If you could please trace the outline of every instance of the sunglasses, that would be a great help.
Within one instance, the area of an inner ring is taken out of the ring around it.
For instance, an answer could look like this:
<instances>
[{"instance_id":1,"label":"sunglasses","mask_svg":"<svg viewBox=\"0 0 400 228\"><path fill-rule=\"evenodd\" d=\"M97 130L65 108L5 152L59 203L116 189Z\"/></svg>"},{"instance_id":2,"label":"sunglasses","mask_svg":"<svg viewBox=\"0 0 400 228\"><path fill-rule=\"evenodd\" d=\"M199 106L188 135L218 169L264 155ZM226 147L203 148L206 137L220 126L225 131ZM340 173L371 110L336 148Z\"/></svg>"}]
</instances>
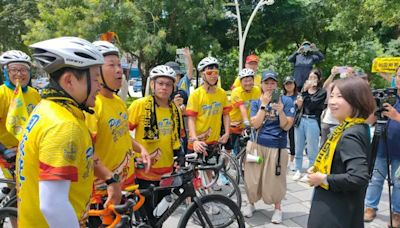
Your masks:
<instances>
[{"instance_id":1,"label":"sunglasses","mask_svg":"<svg viewBox=\"0 0 400 228\"><path fill-rule=\"evenodd\" d=\"M217 69L209 69L211 70L206 70L205 73L207 76L215 75L215 76L219 74L219 70Z\"/></svg>"}]
</instances>

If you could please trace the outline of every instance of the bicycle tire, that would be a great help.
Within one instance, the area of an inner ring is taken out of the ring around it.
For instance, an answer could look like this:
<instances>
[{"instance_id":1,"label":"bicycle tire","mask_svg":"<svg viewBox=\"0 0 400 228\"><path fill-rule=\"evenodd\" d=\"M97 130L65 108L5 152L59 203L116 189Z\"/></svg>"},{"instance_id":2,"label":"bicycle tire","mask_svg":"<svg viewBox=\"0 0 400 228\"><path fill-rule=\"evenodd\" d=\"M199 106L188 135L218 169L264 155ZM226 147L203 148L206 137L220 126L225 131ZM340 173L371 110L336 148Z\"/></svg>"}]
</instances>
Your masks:
<instances>
[{"instance_id":1,"label":"bicycle tire","mask_svg":"<svg viewBox=\"0 0 400 228\"><path fill-rule=\"evenodd\" d=\"M201 188L197 190L199 196L204 196L211 193L214 194L221 195L229 198L235 202L239 208L241 208L242 198L240 188L239 186L232 177L228 174L221 170L219 174L218 173L218 178L216 182L213 185L206 187ZM227 184L223 184L219 186L221 188L218 190L214 190L213 186L217 185L222 175L228 180ZM231 186L233 188L230 190L226 191L227 186ZM202 175L205 177L206 174Z\"/></svg>"},{"instance_id":2,"label":"bicycle tire","mask_svg":"<svg viewBox=\"0 0 400 228\"><path fill-rule=\"evenodd\" d=\"M240 182L240 175L241 177L239 166L236 160L236 158L226 152L227 151L222 150L220 153L224 155L228 160L229 162L227 166L226 164L224 168L223 169L224 171L234 178L236 183L239 184Z\"/></svg>"},{"instance_id":3,"label":"bicycle tire","mask_svg":"<svg viewBox=\"0 0 400 228\"><path fill-rule=\"evenodd\" d=\"M241 228L245 228L245 223L244 218L240 210L234 202L228 198L221 195L212 194L210 195L203 196L197 199L201 200L200 201L202 205L206 205L208 203L220 203L227 207L232 213L230 217L231 218L226 224L214 226L215 227L219 228L231 226L236 220L237 224L237 227ZM196 213L196 215L200 215L199 208L198 204L194 202L195 203L191 204L181 218L178 224L178 227L183 228L183 227L187 227L190 218ZM222 217L224 216L219 216Z\"/></svg>"},{"instance_id":4,"label":"bicycle tire","mask_svg":"<svg viewBox=\"0 0 400 228\"><path fill-rule=\"evenodd\" d=\"M17 217L18 211L17 213L17 208L11 207L3 207L5 208L0 208L0 227L9 228L15 227L11 224L11 220L17 221Z\"/></svg>"},{"instance_id":5,"label":"bicycle tire","mask_svg":"<svg viewBox=\"0 0 400 228\"><path fill-rule=\"evenodd\" d=\"M9 207L13 208L17 208L17 198L15 194L13 197L12 195L10 199L4 206L4 208Z\"/></svg>"}]
</instances>

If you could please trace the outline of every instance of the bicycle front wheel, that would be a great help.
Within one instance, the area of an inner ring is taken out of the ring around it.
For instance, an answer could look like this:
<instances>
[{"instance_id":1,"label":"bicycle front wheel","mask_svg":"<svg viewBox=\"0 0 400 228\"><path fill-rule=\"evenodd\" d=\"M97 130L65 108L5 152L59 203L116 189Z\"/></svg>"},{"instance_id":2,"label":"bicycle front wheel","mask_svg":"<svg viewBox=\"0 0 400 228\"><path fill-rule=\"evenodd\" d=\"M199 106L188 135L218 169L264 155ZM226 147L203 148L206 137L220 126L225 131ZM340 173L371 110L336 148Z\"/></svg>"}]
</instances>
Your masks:
<instances>
[{"instance_id":1,"label":"bicycle front wheel","mask_svg":"<svg viewBox=\"0 0 400 228\"><path fill-rule=\"evenodd\" d=\"M244 218L237 205L233 201L226 197L219 195L211 194L197 198L201 204L201 206L195 202L188 208L179 222L178 227L212 227L220 228L225 227L235 227L244 228L245 226Z\"/></svg>"},{"instance_id":2,"label":"bicycle front wheel","mask_svg":"<svg viewBox=\"0 0 400 228\"><path fill-rule=\"evenodd\" d=\"M17 226L17 208L9 207L5 207L0 209L0 227L9 228L16 228Z\"/></svg>"}]
</instances>

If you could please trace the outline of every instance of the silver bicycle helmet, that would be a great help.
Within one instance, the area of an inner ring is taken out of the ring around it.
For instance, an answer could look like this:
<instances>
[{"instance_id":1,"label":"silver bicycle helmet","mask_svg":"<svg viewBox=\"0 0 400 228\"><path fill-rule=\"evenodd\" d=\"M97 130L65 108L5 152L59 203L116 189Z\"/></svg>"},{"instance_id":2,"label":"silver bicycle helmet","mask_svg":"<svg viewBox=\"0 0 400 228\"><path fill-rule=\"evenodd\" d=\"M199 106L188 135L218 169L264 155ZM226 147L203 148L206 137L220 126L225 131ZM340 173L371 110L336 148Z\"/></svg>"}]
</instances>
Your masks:
<instances>
[{"instance_id":1,"label":"silver bicycle helmet","mask_svg":"<svg viewBox=\"0 0 400 228\"><path fill-rule=\"evenodd\" d=\"M162 76L171 78L175 83L176 79L176 74L174 70L170 67L165 65L159 65L155 67L150 71L150 79L153 80L158 77Z\"/></svg>"},{"instance_id":2,"label":"silver bicycle helmet","mask_svg":"<svg viewBox=\"0 0 400 228\"><path fill-rule=\"evenodd\" d=\"M101 65L104 63L104 57L94 45L88 41L80 38L74 37L61 37L43 41L30 45L34 52L33 57L38 63L41 68L50 74L62 68L69 67L79 69L87 69L92 66Z\"/></svg>"},{"instance_id":3,"label":"silver bicycle helmet","mask_svg":"<svg viewBox=\"0 0 400 228\"><path fill-rule=\"evenodd\" d=\"M239 80L243 79L243 78L251 76L252 77L254 77L254 73L255 74L253 70L248 68L246 68L242 69L239 73Z\"/></svg>"},{"instance_id":4,"label":"silver bicycle helmet","mask_svg":"<svg viewBox=\"0 0 400 228\"><path fill-rule=\"evenodd\" d=\"M103 56L111 55L115 55L119 56L119 50L116 46L111 43L107 41L97 41L93 42L93 45L97 47L100 52L101 52Z\"/></svg>"},{"instance_id":5,"label":"silver bicycle helmet","mask_svg":"<svg viewBox=\"0 0 400 228\"><path fill-rule=\"evenodd\" d=\"M0 65L2 65L3 66L13 62L19 62L26 63L30 65L31 65L31 58L25 53L21 51L17 50L11 50L3 53L0 57Z\"/></svg>"},{"instance_id":6,"label":"silver bicycle helmet","mask_svg":"<svg viewBox=\"0 0 400 228\"><path fill-rule=\"evenodd\" d=\"M216 65L218 66L219 64L217 59L213 57L207 57L203 58L199 63L197 68L198 70L199 71L203 71L205 67L212 65Z\"/></svg>"}]
</instances>

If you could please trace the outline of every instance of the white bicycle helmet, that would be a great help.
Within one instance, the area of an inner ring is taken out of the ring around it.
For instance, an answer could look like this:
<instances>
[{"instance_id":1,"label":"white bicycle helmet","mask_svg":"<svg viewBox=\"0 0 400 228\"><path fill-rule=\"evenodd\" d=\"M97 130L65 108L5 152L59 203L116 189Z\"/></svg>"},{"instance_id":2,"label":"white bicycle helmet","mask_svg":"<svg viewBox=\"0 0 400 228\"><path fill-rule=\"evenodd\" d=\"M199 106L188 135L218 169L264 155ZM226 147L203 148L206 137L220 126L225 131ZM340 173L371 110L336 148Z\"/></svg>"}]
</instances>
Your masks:
<instances>
[{"instance_id":1,"label":"white bicycle helmet","mask_svg":"<svg viewBox=\"0 0 400 228\"><path fill-rule=\"evenodd\" d=\"M25 53L21 51L17 50L11 50L3 53L0 57L0 65L2 65L3 66L13 62L19 62L26 63L30 65L31 65L31 58Z\"/></svg>"},{"instance_id":2,"label":"white bicycle helmet","mask_svg":"<svg viewBox=\"0 0 400 228\"><path fill-rule=\"evenodd\" d=\"M176 79L176 74L174 70L170 67L165 65L159 65L155 67L150 71L150 80L152 80L156 78L161 76L168 77L174 80L175 83Z\"/></svg>"},{"instance_id":3,"label":"white bicycle helmet","mask_svg":"<svg viewBox=\"0 0 400 228\"><path fill-rule=\"evenodd\" d=\"M92 44L95 45L102 54L104 56L111 55L115 55L119 56L119 50L116 46L111 43L107 41L96 41Z\"/></svg>"},{"instance_id":4,"label":"white bicycle helmet","mask_svg":"<svg viewBox=\"0 0 400 228\"><path fill-rule=\"evenodd\" d=\"M88 41L80 38L74 37L60 37L48 40L47 40L30 45L34 52L33 56L43 70L50 74L62 68L69 67L79 69L87 69L92 66L101 65L104 63L104 57L94 45Z\"/></svg>"},{"instance_id":5,"label":"white bicycle helmet","mask_svg":"<svg viewBox=\"0 0 400 228\"><path fill-rule=\"evenodd\" d=\"M218 66L219 64L217 59L213 57L207 57L203 58L199 63L197 68L198 70L199 71L203 71L205 67L212 65L216 65Z\"/></svg>"},{"instance_id":6,"label":"white bicycle helmet","mask_svg":"<svg viewBox=\"0 0 400 228\"><path fill-rule=\"evenodd\" d=\"M254 73L255 74L253 70L248 68L246 68L242 69L239 73L239 80L243 79L243 78L251 76L252 77L254 77Z\"/></svg>"}]
</instances>

